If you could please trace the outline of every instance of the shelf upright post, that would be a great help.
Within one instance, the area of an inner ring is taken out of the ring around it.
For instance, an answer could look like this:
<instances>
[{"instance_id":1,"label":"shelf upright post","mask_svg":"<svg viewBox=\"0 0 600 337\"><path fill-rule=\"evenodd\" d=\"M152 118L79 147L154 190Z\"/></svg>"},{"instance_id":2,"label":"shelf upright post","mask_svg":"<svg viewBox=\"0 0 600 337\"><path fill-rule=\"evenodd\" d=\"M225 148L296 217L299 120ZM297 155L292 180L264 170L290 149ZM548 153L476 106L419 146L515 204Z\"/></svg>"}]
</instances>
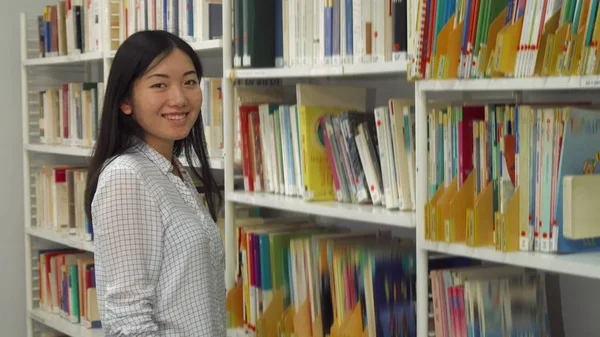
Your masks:
<instances>
[{"instance_id":1,"label":"shelf upright post","mask_svg":"<svg viewBox=\"0 0 600 337\"><path fill-rule=\"evenodd\" d=\"M103 77L102 81L103 81L105 88L106 86L108 81L108 77L110 72L110 68L112 63L112 60L107 57L107 54L104 54L103 61ZM104 96L100 99L104 100Z\"/></svg>"},{"instance_id":2,"label":"shelf upright post","mask_svg":"<svg viewBox=\"0 0 600 337\"><path fill-rule=\"evenodd\" d=\"M101 9L100 9L104 19L101 22L101 48L103 59L103 80L105 87L108 80L108 76L110 68L112 61L109 57L111 50L112 42L111 25L112 5L110 0L106 1L101 1L100 3Z\"/></svg>"},{"instance_id":3,"label":"shelf upright post","mask_svg":"<svg viewBox=\"0 0 600 337\"><path fill-rule=\"evenodd\" d=\"M227 200L227 196L233 192L234 188L234 122L235 114L233 110L233 83L230 77L232 66L232 29L231 25L232 13L232 4L231 0L223 0L222 4L223 8L222 28L223 34L223 58L222 97L224 117L224 176L225 190L224 195L225 239L226 265L225 274L226 290L232 289L235 283L236 246L235 233L234 203Z\"/></svg>"},{"instance_id":4,"label":"shelf upright post","mask_svg":"<svg viewBox=\"0 0 600 337\"><path fill-rule=\"evenodd\" d=\"M422 90L417 80L415 91L415 124L416 174L416 246L416 305L417 327L417 337L428 337L428 254L427 250L420 247L420 243L424 240L425 236L424 229L424 206L427 201L427 99L425 90Z\"/></svg>"},{"instance_id":5,"label":"shelf upright post","mask_svg":"<svg viewBox=\"0 0 600 337\"><path fill-rule=\"evenodd\" d=\"M23 221L24 228L29 227L30 221L30 186L29 153L25 150L25 145L29 143L29 109L28 86L28 74L25 62L28 56L27 47L28 43L27 28L27 18L25 13L20 13L20 49L21 83L21 94L22 98L21 102L22 118L22 142L21 147L22 151L23 175L24 197L24 223ZM32 263L31 238L24 230L25 262L26 307L27 312L26 327L27 337L33 337L33 325L31 320L28 315L32 308L32 291L33 287L32 272Z\"/></svg>"}]
</instances>

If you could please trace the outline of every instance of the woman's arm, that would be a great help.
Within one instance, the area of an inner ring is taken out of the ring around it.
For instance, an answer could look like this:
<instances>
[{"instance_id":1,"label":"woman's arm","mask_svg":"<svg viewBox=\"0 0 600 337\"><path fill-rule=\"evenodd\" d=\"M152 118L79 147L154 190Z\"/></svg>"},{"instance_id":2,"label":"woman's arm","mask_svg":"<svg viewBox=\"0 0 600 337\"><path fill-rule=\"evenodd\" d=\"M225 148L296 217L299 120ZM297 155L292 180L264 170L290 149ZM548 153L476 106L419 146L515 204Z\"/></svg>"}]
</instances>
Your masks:
<instances>
[{"instance_id":1,"label":"woman's arm","mask_svg":"<svg viewBox=\"0 0 600 337\"><path fill-rule=\"evenodd\" d=\"M157 204L145 183L130 168L109 166L101 175L92 205L92 215L94 234L96 274L96 283L98 291L98 300L104 334L108 337L117 337L138 336L151 337L158 336L158 327L153 318L154 307L156 299L156 290L162 258L162 238L163 228Z\"/></svg>"}]
</instances>

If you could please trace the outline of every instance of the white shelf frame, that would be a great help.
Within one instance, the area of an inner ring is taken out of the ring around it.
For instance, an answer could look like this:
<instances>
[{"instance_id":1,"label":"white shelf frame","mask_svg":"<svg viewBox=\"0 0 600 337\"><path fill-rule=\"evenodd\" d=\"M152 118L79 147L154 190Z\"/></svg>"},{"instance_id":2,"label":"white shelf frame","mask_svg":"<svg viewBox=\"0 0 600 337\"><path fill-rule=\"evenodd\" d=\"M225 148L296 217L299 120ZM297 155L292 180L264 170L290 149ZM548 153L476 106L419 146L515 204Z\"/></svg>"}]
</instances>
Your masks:
<instances>
[{"instance_id":1,"label":"white shelf frame","mask_svg":"<svg viewBox=\"0 0 600 337\"><path fill-rule=\"evenodd\" d=\"M29 318L45 325L51 328L69 336L86 337L103 337L104 335L102 329L95 328L91 329L86 328L78 324L74 324L61 317L57 314L47 312L40 309L30 309L28 313Z\"/></svg>"},{"instance_id":2,"label":"white shelf frame","mask_svg":"<svg viewBox=\"0 0 600 337\"><path fill-rule=\"evenodd\" d=\"M25 151L40 153L52 154L69 156L84 157L88 157L91 155L92 149L90 148L74 146L57 145L37 144L24 144Z\"/></svg>"},{"instance_id":3,"label":"white shelf frame","mask_svg":"<svg viewBox=\"0 0 600 337\"><path fill-rule=\"evenodd\" d=\"M37 58L30 58L24 60L24 64L27 66L59 65L62 64L72 64L85 62L98 61L103 61L103 52L89 52L91 53L86 53L71 55L49 57Z\"/></svg>"},{"instance_id":4,"label":"white shelf frame","mask_svg":"<svg viewBox=\"0 0 600 337\"><path fill-rule=\"evenodd\" d=\"M381 206L350 204L352 203L341 203L333 201L319 201L313 202L305 201L299 197L294 197L265 193L251 193L240 191L236 191L226 195L226 200L238 203L276 209L285 211L301 213L344 220L355 221L395 227L415 229L415 213L410 211L406 212L388 210Z\"/></svg>"},{"instance_id":5,"label":"white shelf frame","mask_svg":"<svg viewBox=\"0 0 600 337\"><path fill-rule=\"evenodd\" d=\"M223 46L223 39L212 39L214 40L198 41L194 41L186 40L195 51L201 55L210 52L214 52L218 53L222 50ZM116 51L112 50L105 53L104 58L111 60L115 57Z\"/></svg>"},{"instance_id":6,"label":"white shelf frame","mask_svg":"<svg viewBox=\"0 0 600 337\"><path fill-rule=\"evenodd\" d=\"M587 76L568 76L546 77L518 78L505 78L471 79L431 80L422 80L417 82L419 89L423 92L447 92L452 91L456 92L469 91L478 92L501 91L547 91L570 90L587 90L600 89L600 75L591 75Z\"/></svg>"},{"instance_id":7,"label":"white shelf frame","mask_svg":"<svg viewBox=\"0 0 600 337\"><path fill-rule=\"evenodd\" d=\"M73 146L58 145L36 144L25 144L24 147L25 150L31 152L51 154L80 157L90 157L92 153L92 148ZM225 161L221 158L209 158L209 164L212 169L222 170L224 165L223 162ZM189 167L190 165L185 158L180 159L183 166ZM199 166L199 162L195 162L194 164Z\"/></svg>"},{"instance_id":8,"label":"white shelf frame","mask_svg":"<svg viewBox=\"0 0 600 337\"><path fill-rule=\"evenodd\" d=\"M369 63L362 63L343 65L334 65L307 67L273 68L263 68L233 69L229 72L231 79L253 79L276 78L308 78L331 77L353 76L368 75L368 76L399 75L406 73L407 67L406 61L395 61L391 62Z\"/></svg>"},{"instance_id":9,"label":"white shelf frame","mask_svg":"<svg viewBox=\"0 0 600 337\"><path fill-rule=\"evenodd\" d=\"M85 251L94 253L94 246L93 241L87 241L80 239L76 236L68 233L60 233L53 230L30 227L27 227L25 231L28 235L57 243L66 246Z\"/></svg>"},{"instance_id":10,"label":"white shelf frame","mask_svg":"<svg viewBox=\"0 0 600 337\"><path fill-rule=\"evenodd\" d=\"M450 255L467 257L495 263L510 265L575 276L596 279L600 279L600 253L596 252L569 254L563 255L535 252L514 252L504 253L496 250L492 247L470 247L463 244L451 244L443 242L435 242L424 240L419 242L418 246L430 252L435 252Z\"/></svg>"}]
</instances>

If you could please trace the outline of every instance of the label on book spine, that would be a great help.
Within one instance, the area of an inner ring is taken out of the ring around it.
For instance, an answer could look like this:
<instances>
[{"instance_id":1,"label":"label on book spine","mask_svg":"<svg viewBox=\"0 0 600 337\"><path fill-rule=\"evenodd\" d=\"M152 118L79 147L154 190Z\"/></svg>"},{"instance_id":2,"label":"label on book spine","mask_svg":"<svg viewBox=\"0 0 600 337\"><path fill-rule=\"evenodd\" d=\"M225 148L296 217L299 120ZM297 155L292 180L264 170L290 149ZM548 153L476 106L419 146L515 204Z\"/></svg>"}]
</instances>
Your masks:
<instances>
[{"instance_id":1,"label":"label on book spine","mask_svg":"<svg viewBox=\"0 0 600 337\"><path fill-rule=\"evenodd\" d=\"M552 235L550 240L551 242L551 250L554 252L558 251L558 234L559 236L558 230L558 226L554 225L551 230L552 231Z\"/></svg>"},{"instance_id":2,"label":"label on book spine","mask_svg":"<svg viewBox=\"0 0 600 337\"><path fill-rule=\"evenodd\" d=\"M550 252L550 240L547 238L543 238L541 241L541 251L546 253L549 252ZM545 232L544 234L546 234Z\"/></svg>"},{"instance_id":3,"label":"label on book spine","mask_svg":"<svg viewBox=\"0 0 600 337\"><path fill-rule=\"evenodd\" d=\"M437 236L437 230L436 222L437 224L436 218L437 220L435 207L432 207L431 210L431 224L432 231L431 236L432 240L436 240Z\"/></svg>"},{"instance_id":4,"label":"label on book spine","mask_svg":"<svg viewBox=\"0 0 600 337\"><path fill-rule=\"evenodd\" d=\"M534 251L536 248L533 246L538 242L535 240L534 233L535 230L533 224L530 224L529 227L529 235L527 239L528 239L528 250L530 251Z\"/></svg>"},{"instance_id":5,"label":"label on book spine","mask_svg":"<svg viewBox=\"0 0 600 337\"><path fill-rule=\"evenodd\" d=\"M241 57L237 56L236 55L233 59L233 63L234 67L242 67L242 62Z\"/></svg>"},{"instance_id":6,"label":"label on book spine","mask_svg":"<svg viewBox=\"0 0 600 337\"><path fill-rule=\"evenodd\" d=\"M242 61L242 65L245 67L252 67L251 57L248 55L244 55Z\"/></svg>"},{"instance_id":7,"label":"label on book spine","mask_svg":"<svg viewBox=\"0 0 600 337\"><path fill-rule=\"evenodd\" d=\"M529 238L525 237L521 237L520 240L520 250L523 251L529 251Z\"/></svg>"}]
</instances>

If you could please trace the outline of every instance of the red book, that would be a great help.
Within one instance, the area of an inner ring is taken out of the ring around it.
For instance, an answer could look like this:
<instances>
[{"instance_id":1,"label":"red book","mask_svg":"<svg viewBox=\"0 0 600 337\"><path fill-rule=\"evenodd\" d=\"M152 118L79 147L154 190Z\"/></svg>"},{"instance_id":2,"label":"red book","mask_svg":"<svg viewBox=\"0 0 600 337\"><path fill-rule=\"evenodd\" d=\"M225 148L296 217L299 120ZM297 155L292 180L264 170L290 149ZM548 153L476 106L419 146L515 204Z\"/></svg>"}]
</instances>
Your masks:
<instances>
[{"instance_id":1,"label":"red book","mask_svg":"<svg viewBox=\"0 0 600 337\"><path fill-rule=\"evenodd\" d=\"M245 191L250 192L254 192L254 178L255 178L253 170L254 164L254 160L251 155L250 142L251 131L249 118L252 111L258 111L258 105L244 105L239 107L240 130L241 146L243 167L244 187Z\"/></svg>"},{"instance_id":2,"label":"red book","mask_svg":"<svg viewBox=\"0 0 600 337\"><path fill-rule=\"evenodd\" d=\"M458 121L458 143L459 163L460 185L462 186L473 169L473 162L471 157L473 152L473 122L479 120L484 120L484 106L465 106L462 110L462 119Z\"/></svg>"}]
</instances>

